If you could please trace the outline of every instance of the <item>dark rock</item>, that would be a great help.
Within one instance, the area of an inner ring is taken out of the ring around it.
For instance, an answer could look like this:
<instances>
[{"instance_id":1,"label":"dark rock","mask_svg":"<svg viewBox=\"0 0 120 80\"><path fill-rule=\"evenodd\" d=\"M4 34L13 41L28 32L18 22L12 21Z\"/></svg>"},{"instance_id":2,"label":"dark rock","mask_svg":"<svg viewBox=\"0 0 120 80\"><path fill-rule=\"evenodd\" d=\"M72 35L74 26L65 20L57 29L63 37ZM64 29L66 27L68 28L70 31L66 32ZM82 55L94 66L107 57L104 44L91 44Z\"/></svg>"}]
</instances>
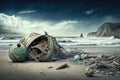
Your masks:
<instances>
[{"instance_id":1,"label":"dark rock","mask_svg":"<svg viewBox=\"0 0 120 80\"><path fill-rule=\"evenodd\" d=\"M81 38L83 38L83 34L81 32L80 37Z\"/></svg>"},{"instance_id":2,"label":"dark rock","mask_svg":"<svg viewBox=\"0 0 120 80\"><path fill-rule=\"evenodd\" d=\"M120 38L120 23L108 22L106 23L104 23L101 27L100 26L96 32L92 32L88 33L87 37L88 36L92 36L99 37L107 37L114 36L116 38Z\"/></svg>"}]
</instances>

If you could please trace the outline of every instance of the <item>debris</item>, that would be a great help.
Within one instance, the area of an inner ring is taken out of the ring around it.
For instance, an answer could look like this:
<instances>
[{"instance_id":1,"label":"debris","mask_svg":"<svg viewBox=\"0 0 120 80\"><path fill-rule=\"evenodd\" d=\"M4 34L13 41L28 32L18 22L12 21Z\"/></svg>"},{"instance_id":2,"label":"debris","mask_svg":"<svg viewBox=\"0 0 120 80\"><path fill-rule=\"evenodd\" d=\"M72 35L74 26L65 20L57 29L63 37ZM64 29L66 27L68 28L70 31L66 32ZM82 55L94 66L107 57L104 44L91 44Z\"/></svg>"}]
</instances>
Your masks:
<instances>
[{"instance_id":1,"label":"debris","mask_svg":"<svg viewBox=\"0 0 120 80\"><path fill-rule=\"evenodd\" d=\"M118 76L119 75L120 77L120 74L117 72L120 72L120 55L114 55L116 54L112 55L103 55L100 57L99 57L96 59L90 62L90 66L88 67L88 71L86 72L89 72L89 69L94 69L92 70L96 73L99 73L112 76Z\"/></svg>"},{"instance_id":2,"label":"debris","mask_svg":"<svg viewBox=\"0 0 120 80\"><path fill-rule=\"evenodd\" d=\"M94 69L95 69L94 64L90 66L86 69L86 71L85 75L88 77L93 77L95 72Z\"/></svg>"},{"instance_id":3,"label":"debris","mask_svg":"<svg viewBox=\"0 0 120 80\"><path fill-rule=\"evenodd\" d=\"M79 55L75 55L73 59L73 61L79 61L80 60L80 56Z\"/></svg>"},{"instance_id":4,"label":"debris","mask_svg":"<svg viewBox=\"0 0 120 80\"><path fill-rule=\"evenodd\" d=\"M45 35L47 35L49 34L45 31L44 30Z\"/></svg>"},{"instance_id":5,"label":"debris","mask_svg":"<svg viewBox=\"0 0 120 80\"><path fill-rule=\"evenodd\" d=\"M93 77L94 75L94 70L90 68L89 68L85 74L87 77Z\"/></svg>"},{"instance_id":6,"label":"debris","mask_svg":"<svg viewBox=\"0 0 120 80\"><path fill-rule=\"evenodd\" d=\"M70 57L74 56L70 61L71 63L76 64L82 64L86 66L88 66L90 62L91 61L95 59L97 57L95 56L89 56L89 54L88 53L81 50L79 51L71 51L70 55L73 55Z\"/></svg>"},{"instance_id":7,"label":"debris","mask_svg":"<svg viewBox=\"0 0 120 80\"><path fill-rule=\"evenodd\" d=\"M68 67L68 64L66 63L64 64L63 64L57 67L56 70L58 70L63 69Z\"/></svg>"},{"instance_id":8,"label":"debris","mask_svg":"<svg viewBox=\"0 0 120 80\"><path fill-rule=\"evenodd\" d=\"M78 52L73 51L70 53L77 53L73 58L71 62L74 64L80 64L86 66L88 66L88 68L85 74L87 77L91 77L95 75L93 74L101 74L106 75L119 77L118 76L120 77L120 72L119 74L120 70L120 55L119 54L107 55L103 55L100 57L96 56L92 56L87 53L82 51Z\"/></svg>"},{"instance_id":9,"label":"debris","mask_svg":"<svg viewBox=\"0 0 120 80\"><path fill-rule=\"evenodd\" d=\"M81 55L81 59L84 59L88 57L90 55L87 53L82 53Z\"/></svg>"},{"instance_id":10,"label":"debris","mask_svg":"<svg viewBox=\"0 0 120 80\"><path fill-rule=\"evenodd\" d=\"M27 50L26 55L28 52L27 59L29 60L33 60L37 62L45 61L49 61L56 60L60 58L66 58L67 54L67 52L64 48L59 45L57 41L54 37L47 34L47 32L45 32L45 35L41 35L37 33L32 33L24 37L20 40L18 44L20 44L24 46ZM12 49L11 52L13 51ZM20 51L19 53L21 53ZM18 46L19 48L19 45ZM19 58L19 55L18 56Z\"/></svg>"},{"instance_id":11,"label":"debris","mask_svg":"<svg viewBox=\"0 0 120 80\"><path fill-rule=\"evenodd\" d=\"M48 69L53 68L52 66L49 66Z\"/></svg>"},{"instance_id":12,"label":"debris","mask_svg":"<svg viewBox=\"0 0 120 80\"><path fill-rule=\"evenodd\" d=\"M10 59L14 62L22 62L26 61L27 57L27 50L23 44L16 44L12 46L11 47L9 50L9 55Z\"/></svg>"},{"instance_id":13,"label":"debris","mask_svg":"<svg viewBox=\"0 0 120 80\"><path fill-rule=\"evenodd\" d=\"M59 59L57 58L53 58L52 61L57 61Z\"/></svg>"}]
</instances>

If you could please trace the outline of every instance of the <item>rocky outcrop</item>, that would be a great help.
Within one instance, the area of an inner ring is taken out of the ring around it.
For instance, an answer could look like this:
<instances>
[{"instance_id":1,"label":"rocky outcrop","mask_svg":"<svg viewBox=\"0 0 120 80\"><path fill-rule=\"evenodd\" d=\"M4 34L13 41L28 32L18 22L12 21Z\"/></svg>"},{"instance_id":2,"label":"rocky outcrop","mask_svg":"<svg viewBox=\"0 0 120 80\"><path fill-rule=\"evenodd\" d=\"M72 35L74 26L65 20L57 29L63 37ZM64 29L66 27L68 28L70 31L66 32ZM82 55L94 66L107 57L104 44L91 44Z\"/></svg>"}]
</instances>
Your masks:
<instances>
[{"instance_id":1,"label":"rocky outcrop","mask_svg":"<svg viewBox=\"0 0 120 80\"><path fill-rule=\"evenodd\" d=\"M116 38L120 38L120 23L108 22L106 23L104 23L101 27L100 26L96 32L92 32L88 33L87 37L88 36L92 36L101 37L107 37L114 36Z\"/></svg>"}]
</instances>

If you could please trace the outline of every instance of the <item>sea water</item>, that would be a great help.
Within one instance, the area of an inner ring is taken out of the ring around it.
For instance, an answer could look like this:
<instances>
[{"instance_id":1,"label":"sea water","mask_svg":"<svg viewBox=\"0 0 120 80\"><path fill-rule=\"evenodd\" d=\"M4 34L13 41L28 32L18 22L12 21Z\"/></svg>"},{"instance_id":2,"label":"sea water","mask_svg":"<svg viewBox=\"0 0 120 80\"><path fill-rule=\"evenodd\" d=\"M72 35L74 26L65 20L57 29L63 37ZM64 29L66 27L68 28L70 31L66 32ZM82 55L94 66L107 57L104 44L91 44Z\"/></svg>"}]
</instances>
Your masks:
<instances>
[{"instance_id":1,"label":"sea water","mask_svg":"<svg viewBox=\"0 0 120 80\"><path fill-rule=\"evenodd\" d=\"M81 49L84 48L82 49L87 49L87 47L89 51L90 50L93 48L93 51L96 47L98 49L99 46L99 49L104 47L105 50L105 47L118 48L119 50L120 46L120 39L116 38L115 39L112 35L111 37L106 37L108 38L102 37L86 37L82 38L78 37L56 37L56 39L60 45L65 46L70 46L81 47ZM11 46L14 44L17 44L22 37L17 37L15 36L11 38L7 37L1 36L0 41L0 51L4 50L8 50L10 47ZM89 47L91 48L88 48Z\"/></svg>"},{"instance_id":2,"label":"sea water","mask_svg":"<svg viewBox=\"0 0 120 80\"><path fill-rule=\"evenodd\" d=\"M86 37L82 38L76 37L71 37L73 38L69 37L57 38L57 41L62 45L75 46L95 46L93 47L98 46L111 47L119 47L120 45L120 39L116 38L115 39L112 35L111 37L106 37L108 38L102 37Z\"/></svg>"}]
</instances>

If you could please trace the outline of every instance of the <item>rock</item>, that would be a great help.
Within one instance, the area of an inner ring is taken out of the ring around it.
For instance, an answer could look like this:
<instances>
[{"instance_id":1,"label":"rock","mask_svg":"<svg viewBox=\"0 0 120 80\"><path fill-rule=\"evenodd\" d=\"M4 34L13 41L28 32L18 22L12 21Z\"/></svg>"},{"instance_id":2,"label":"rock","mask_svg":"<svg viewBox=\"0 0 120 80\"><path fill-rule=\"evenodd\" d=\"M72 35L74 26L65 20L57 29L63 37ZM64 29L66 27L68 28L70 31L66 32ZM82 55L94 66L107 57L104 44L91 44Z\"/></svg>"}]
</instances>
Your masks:
<instances>
[{"instance_id":1,"label":"rock","mask_svg":"<svg viewBox=\"0 0 120 80\"><path fill-rule=\"evenodd\" d=\"M75 55L73 59L73 61L79 61L80 59L80 55Z\"/></svg>"},{"instance_id":2,"label":"rock","mask_svg":"<svg viewBox=\"0 0 120 80\"><path fill-rule=\"evenodd\" d=\"M98 28L96 32L92 32L88 33L87 37L88 36L92 36L99 37L107 37L114 36L116 38L120 38L120 23L108 22L106 23L105 23L100 27Z\"/></svg>"},{"instance_id":3,"label":"rock","mask_svg":"<svg viewBox=\"0 0 120 80\"><path fill-rule=\"evenodd\" d=\"M94 70L90 68L89 68L85 74L87 77L93 77L94 75Z\"/></svg>"},{"instance_id":4,"label":"rock","mask_svg":"<svg viewBox=\"0 0 120 80\"><path fill-rule=\"evenodd\" d=\"M80 37L81 38L83 38L83 34L81 32Z\"/></svg>"}]
</instances>

